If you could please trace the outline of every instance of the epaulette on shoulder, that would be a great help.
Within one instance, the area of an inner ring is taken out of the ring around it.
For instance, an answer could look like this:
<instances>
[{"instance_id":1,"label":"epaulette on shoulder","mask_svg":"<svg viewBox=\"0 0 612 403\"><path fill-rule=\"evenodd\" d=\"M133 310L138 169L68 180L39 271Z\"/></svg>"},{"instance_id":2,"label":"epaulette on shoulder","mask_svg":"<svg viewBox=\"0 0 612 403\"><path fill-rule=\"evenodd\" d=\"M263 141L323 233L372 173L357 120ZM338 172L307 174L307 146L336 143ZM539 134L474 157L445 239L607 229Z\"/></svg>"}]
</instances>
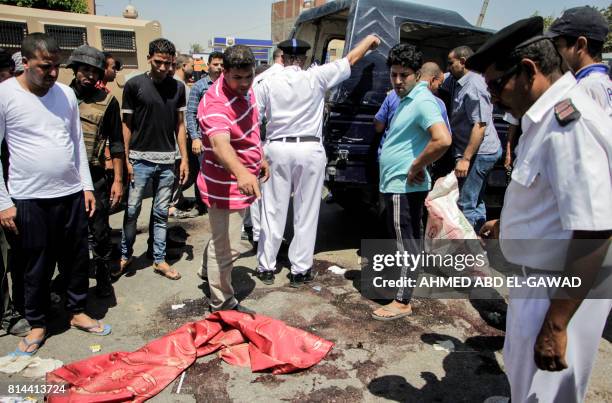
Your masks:
<instances>
[{"instance_id":1,"label":"epaulette on shoulder","mask_svg":"<svg viewBox=\"0 0 612 403\"><path fill-rule=\"evenodd\" d=\"M565 126L581 117L581 113L575 107L570 98L567 98L555 104L554 109L555 117L558 122L561 126Z\"/></svg>"}]
</instances>

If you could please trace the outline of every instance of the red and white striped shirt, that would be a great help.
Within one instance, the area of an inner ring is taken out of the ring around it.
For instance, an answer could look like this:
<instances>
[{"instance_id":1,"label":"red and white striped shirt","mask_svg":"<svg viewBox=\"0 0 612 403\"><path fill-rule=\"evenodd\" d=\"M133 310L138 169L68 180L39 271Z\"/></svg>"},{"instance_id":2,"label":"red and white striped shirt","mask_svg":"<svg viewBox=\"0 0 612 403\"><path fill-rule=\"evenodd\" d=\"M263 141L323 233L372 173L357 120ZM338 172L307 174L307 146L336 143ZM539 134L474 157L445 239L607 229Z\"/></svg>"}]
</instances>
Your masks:
<instances>
[{"instance_id":1,"label":"red and white striped shirt","mask_svg":"<svg viewBox=\"0 0 612 403\"><path fill-rule=\"evenodd\" d=\"M198 176L197 182L203 201L210 207L234 210L246 208L256 199L252 196L245 196L239 192L236 178L222 166L213 153L210 139L216 135L229 133L231 145L235 150L239 160L253 175L259 175L263 155L260 138L258 112L254 93L250 89L248 97L237 94L226 85L222 74L206 92L199 105L197 117L203 134L202 139L204 148L201 169Z\"/></svg>"}]
</instances>

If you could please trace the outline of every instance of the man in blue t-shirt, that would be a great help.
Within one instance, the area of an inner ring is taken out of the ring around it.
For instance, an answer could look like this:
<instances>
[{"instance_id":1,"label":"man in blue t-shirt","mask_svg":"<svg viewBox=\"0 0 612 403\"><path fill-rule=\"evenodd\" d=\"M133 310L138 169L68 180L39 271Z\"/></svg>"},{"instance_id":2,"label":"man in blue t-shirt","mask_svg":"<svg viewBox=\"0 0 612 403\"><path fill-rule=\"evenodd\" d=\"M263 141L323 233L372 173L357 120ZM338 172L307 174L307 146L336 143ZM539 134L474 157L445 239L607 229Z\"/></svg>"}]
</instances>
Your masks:
<instances>
[{"instance_id":1,"label":"man in blue t-shirt","mask_svg":"<svg viewBox=\"0 0 612 403\"><path fill-rule=\"evenodd\" d=\"M397 94L400 89L394 87L394 89L388 93L379 110L375 116L374 123L375 131L379 134L384 133L379 144L377 152L377 160L379 160L384 142L387 136L388 130L395 113L400 102L400 96ZM438 89L444 81L444 74L438 65L434 62L425 62L418 72L418 80L427 82L429 90L435 95L435 99L439 106L442 117L450 133L450 124L446 107L443 100L437 96Z\"/></svg>"},{"instance_id":2,"label":"man in blue t-shirt","mask_svg":"<svg viewBox=\"0 0 612 403\"><path fill-rule=\"evenodd\" d=\"M451 138L434 96L428 88L428 82L417 82L417 72L421 66L422 53L413 46L406 44L398 44L390 50L387 63L390 68L390 77L400 101L387 133L380 158L380 182L379 189L383 197L386 210L389 236L397 241L399 252L420 253L416 240L421 238L420 229L421 217L424 201L431 184L431 180L425 168L442 156L451 143ZM399 287L394 301L374 311L372 317L378 320L393 320L411 314L410 299L412 295L412 289L408 287ZM401 277L410 277L418 275L416 270L410 271L408 267L401 267Z\"/></svg>"}]
</instances>

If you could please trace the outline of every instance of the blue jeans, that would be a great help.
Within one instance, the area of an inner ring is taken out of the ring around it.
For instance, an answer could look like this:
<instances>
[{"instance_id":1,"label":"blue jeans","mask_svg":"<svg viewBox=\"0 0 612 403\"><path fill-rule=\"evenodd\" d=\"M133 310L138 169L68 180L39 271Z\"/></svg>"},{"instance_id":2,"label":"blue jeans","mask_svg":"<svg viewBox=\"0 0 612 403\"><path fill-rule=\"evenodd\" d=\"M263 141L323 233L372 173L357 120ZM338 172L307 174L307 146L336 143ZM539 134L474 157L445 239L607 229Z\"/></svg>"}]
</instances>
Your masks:
<instances>
[{"instance_id":1,"label":"blue jeans","mask_svg":"<svg viewBox=\"0 0 612 403\"><path fill-rule=\"evenodd\" d=\"M129 184L127 208L124 215L123 229L121 247L122 259L126 260L133 255L133 246L135 241L137 220L141 209L145 189L148 181L152 179L153 191L153 203L152 212L154 231L153 254L155 263L160 263L165 260L166 248L166 239L169 203L171 199L174 179L174 164L158 164L143 160L133 160L134 183Z\"/></svg>"},{"instance_id":2,"label":"blue jeans","mask_svg":"<svg viewBox=\"0 0 612 403\"><path fill-rule=\"evenodd\" d=\"M477 154L475 158L471 161L470 168L466 177L459 180L460 195L457 203L470 224L471 224L477 233L486 221L486 207L483 198L486 186L487 175L491 170L499 159L502 153L500 148L496 154Z\"/></svg>"}]
</instances>

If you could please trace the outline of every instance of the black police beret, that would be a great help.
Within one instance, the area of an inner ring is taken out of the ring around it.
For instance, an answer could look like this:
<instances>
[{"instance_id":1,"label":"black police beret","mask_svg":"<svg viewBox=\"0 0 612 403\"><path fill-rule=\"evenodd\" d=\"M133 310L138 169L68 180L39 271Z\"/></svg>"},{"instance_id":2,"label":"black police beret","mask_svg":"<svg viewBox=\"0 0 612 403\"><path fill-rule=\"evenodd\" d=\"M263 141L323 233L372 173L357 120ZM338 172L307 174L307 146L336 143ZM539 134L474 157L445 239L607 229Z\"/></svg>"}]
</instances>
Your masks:
<instances>
[{"instance_id":1,"label":"black police beret","mask_svg":"<svg viewBox=\"0 0 612 403\"><path fill-rule=\"evenodd\" d=\"M493 63L507 56L514 50L543 37L543 21L542 17L537 16L520 20L502 29L489 38L466 62L466 67L471 70L482 73Z\"/></svg>"},{"instance_id":2,"label":"black police beret","mask_svg":"<svg viewBox=\"0 0 612 403\"><path fill-rule=\"evenodd\" d=\"M282 50L284 54L297 55L305 55L310 48L311 48L310 44L302 40L294 38L280 42L277 47Z\"/></svg>"},{"instance_id":3,"label":"black police beret","mask_svg":"<svg viewBox=\"0 0 612 403\"><path fill-rule=\"evenodd\" d=\"M562 36L577 37L583 36L596 41L605 42L609 30L608 23L601 13L595 8L587 6L582 6L569 9L564 12L563 15L554 21L545 36L552 37Z\"/></svg>"}]
</instances>

